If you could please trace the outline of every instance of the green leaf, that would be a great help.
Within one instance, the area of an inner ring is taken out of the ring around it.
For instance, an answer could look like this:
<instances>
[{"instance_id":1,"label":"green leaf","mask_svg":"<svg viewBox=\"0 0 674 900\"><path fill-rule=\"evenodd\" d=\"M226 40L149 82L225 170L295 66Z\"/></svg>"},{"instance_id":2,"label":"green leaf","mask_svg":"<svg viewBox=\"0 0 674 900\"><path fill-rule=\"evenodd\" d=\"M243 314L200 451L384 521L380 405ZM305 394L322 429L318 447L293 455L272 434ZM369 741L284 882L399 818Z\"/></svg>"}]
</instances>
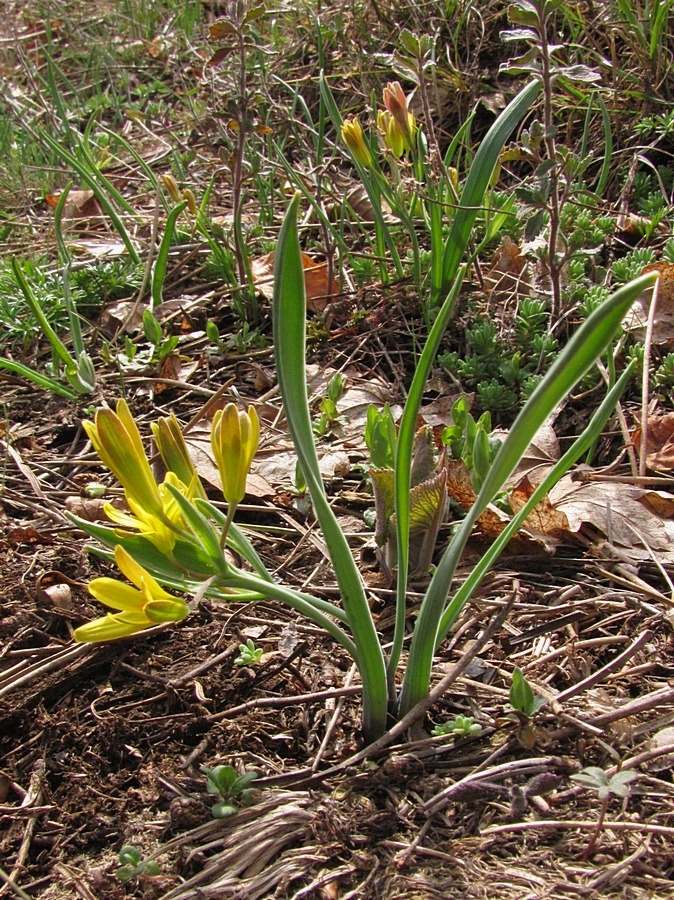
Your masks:
<instances>
[{"instance_id":1,"label":"green leaf","mask_svg":"<svg viewBox=\"0 0 674 900\"><path fill-rule=\"evenodd\" d=\"M634 301L655 282L657 275L649 272L617 290L592 313L569 341L531 395L510 430L486 476L477 498L438 564L421 606L412 640L401 701L402 715L425 696L429 689L431 668L444 606L450 592L456 567L477 519L502 488L544 421L609 345L625 314ZM453 605L453 616L461 610ZM468 599L462 593L462 603Z\"/></svg>"},{"instance_id":2,"label":"green leaf","mask_svg":"<svg viewBox=\"0 0 674 900\"><path fill-rule=\"evenodd\" d=\"M414 57L418 57L420 49L419 41L418 37L409 30L405 28L400 32L400 41L405 50Z\"/></svg>"},{"instance_id":3,"label":"green leaf","mask_svg":"<svg viewBox=\"0 0 674 900\"><path fill-rule=\"evenodd\" d=\"M219 572L227 572L227 566L220 545L220 538L210 522L203 516L192 502L174 486L167 482L166 487L178 505L182 515L206 554Z\"/></svg>"},{"instance_id":4,"label":"green leaf","mask_svg":"<svg viewBox=\"0 0 674 900\"><path fill-rule=\"evenodd\" d=\"M265 4L260 4L249 9L246 14L244 18L244 24L247 24L256 20L260 18L266 14L267 10Z\"/></svg>"},{"instance_id":5,"label":"green leaf","mask_svg":"<svg viewBox=\"0 0 674 900\"><path fill-rule=\"evenodd\" d=\"M397 438L395 424L388 402L380 412L373 404L368 408L365 432L365 441L370 453L370 461L374 469L393 468Z\"/></svg>"},{"instance_id":6,"label":"green leaf","mask_svg":"<svg viewBox=\"0 0 674 900\"><path fill-rule=\"evenodd\" d=\"M230 788L232 796L238 796L245 790L249 789L253 781L258 777L258 773L254 771L249 771L237 777Z\"/></svg>"},{"instance_id":7,"label":"green leaf","mask_svg":"<svg viewBox=\"0 0 674 900\"><path fill-rule=\"evenodd\" d=\"M512 682L509 695L510 703L513 709L524 714L525 716L530 717L534 708L534 694L530 685L519 668L515 668L512 677Z\"/></svg>"},{"instance_id":8,"label":"green leaf","mask_svg":"<svg viewBox=\"0 0 674 900\"><path fill-rule=\"evenodd\" d=\"M540 82L536 79L526 86L508 105L500 114L481 143L471 166L450 231L444 247L442 266L442 280L438 294L430 299L432 303L437 304L441 297L449 292L460 266L462 257L469 240L473 225L481 207L500 153L504 144L541 92Z\"/></svg>"},{"instance_id":9,"label":"green leaf","mask_svg":"<svg viewBox=\"0 0 674 900\"><path fill-rule=\"evenodd\" d=\"M599 72L586 66L578 64L570 67L564 67L559 70L559 74L565 78L576 82L587 83L594 83L602 80Z\"/></svg>"},{"instance_id":10,"label":"green leaf","mask_svg":"<svg viewBox=\"0 0 674 900\"><path fill-rule=\"evenodd\" d=\"M156 309L161 304L163 297L163 286L167 270L169 253L175 230L177 219L187 205L187 201L181 201L171 210L168 216L153 271L151 292L152 298L152 309ZM161 334L158 340L147 339L156 345L161 341Z\"/></svg>"},{"instance_id":11,"label":"green leaf","mask_svg":"<svg viewBox=\"0 0 674 900\"><path fill-rule=\"evenodd\" d=\"M58 395L71 399L76 399L77 393L61 383L22 364L0 356L0 368L10 371L31 381L39 387L50 391Z\"/></svg>"},{"instance_id":12,"label":"green leaf","mask_svg":"<svg viewBox=\"0 0 674 900\"><path fill-rule=\"evenodd\" d=\"M384 658L365 593L364 586L347 541L325 494L313 434L311 416L307 400L306 367L306 305L304 275L299 241L297 219L300 195L296 194L288 209L281 228L275 256L273 315L274 348L279 387L289 428L313 504L334 568L344 609L353 635L357 654L356 660L363 684L363 719L366 740L372 740L384 732L387 713L387 694Z\"/></svg>"},{"instance_id":13,"label":"green leaf","mask_svg":"<svg viewBox=\"0 0 674 900\"><path fill-rule=\"evenodd\" d=\"M161 326L150 309L146 309L143 314L143 331L146 338L149 342L155 345L159 345L162 340L163 334Z\"/></svg>"},{"instance_id":14,"label":"green leaf","mask_svg":"<svg viewBox=\"0 0 674 900\"><path fill-rule=\"evenodd\" d=\"M118 858L120 864L125 865L137 866L142 857L141 852L135 847L131 845L126 845L119 851Z\"/></svg>"},{"instance_id":15,"label":"green leaf","mask_svg":"<svg viewBox=\"0 0 674 900\"><path fill-rule=\"evenodd\" d=\"M231 791L232 786L236 781L238 777L238 773L234 767L230 765L218 765L206 771L207 777L207 789L210 794L218 793L224 798L229 796Z\"/></svg>"},{"instance_id":16,"label":"green leaf","mask_svg":"<svg viewBox=\"0 0 674 900\"><path fill-rule=\"evenodd\" d=\"M501 31L499 34L500 39L505 42L518 41L522 40L527 41L538 41L539 37L537 29L531 28L518 28Z\"/></svg>"}]
</instances>

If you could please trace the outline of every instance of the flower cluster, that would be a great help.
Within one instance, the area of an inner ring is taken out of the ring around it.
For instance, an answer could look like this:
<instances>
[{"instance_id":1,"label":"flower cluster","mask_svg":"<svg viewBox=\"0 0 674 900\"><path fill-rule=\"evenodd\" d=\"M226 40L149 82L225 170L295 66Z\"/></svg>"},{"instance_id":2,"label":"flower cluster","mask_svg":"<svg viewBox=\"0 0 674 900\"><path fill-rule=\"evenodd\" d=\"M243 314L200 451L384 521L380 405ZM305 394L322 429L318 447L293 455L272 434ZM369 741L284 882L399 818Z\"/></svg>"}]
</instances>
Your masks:
<instances>
[{"instance_id":1,"label":"flower cluster","mask_svg":"<svg viewBox=\"0 0 674 900\"><path fill-rule=\"evenodd\" d=\"M417 127L414 116L409 109L409 102L399 82L392 82L385 87L383 93L384 109L378 112L377 123L385 144L395 157L400 158L405 153L412 152L415 146ZM356 161L365 168L371 168L373 164L372 153L364 137L361 125L357 117L344 120L341 129L342 138Z\"/></svg>"},{"instance_id":2,"label":"flower cluster","mask_svg":"<svg viewBox=\"0 0 674 900\"><path fill-rule=\"evenodd\" d=\"M180 621L189 613L185 602L168 594L148 571L135 560L122 544L135 537L143 538L166 559L174 561L177 541L194 548L193 553L203 553L203 537L194 526L201 521L196 502L206 500L206 493L195 469L178 422L173 414L152 425L154 440L166 470L164 481L157 484L137 426L123 398L114 409L104 408L97 410L93 421L84 421L83 426L96 452L123 487L128 511L106 504L103 511L118 528L115 532L121 542L114 549L115 560L120 570L135 587L110 578L95 578L89 585L89 592L101 602L118 611L76 629L74 636L77 641L103 641L125 636L162 622ZM212 448L221 478L223 492L231 515L245 495L246 478L259 441L259 422L253 407L240 414L234 404L229 404L214 416L212 431Z\"/></svg>"}]
</instances>

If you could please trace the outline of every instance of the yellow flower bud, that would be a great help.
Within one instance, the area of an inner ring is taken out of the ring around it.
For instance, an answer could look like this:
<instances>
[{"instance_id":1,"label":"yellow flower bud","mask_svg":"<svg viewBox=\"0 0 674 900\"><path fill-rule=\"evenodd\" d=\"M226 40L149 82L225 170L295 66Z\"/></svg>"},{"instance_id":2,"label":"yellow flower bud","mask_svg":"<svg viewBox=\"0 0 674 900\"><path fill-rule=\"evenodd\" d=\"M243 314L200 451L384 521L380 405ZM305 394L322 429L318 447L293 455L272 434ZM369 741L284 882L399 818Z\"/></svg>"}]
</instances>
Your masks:
<instances>
[{"instance_id":1,"label":"yellow flower bud","mask_svg":"<svg viewBox=\"0 0 674 900\"><path fill-rule=\"evenodd\" d=\"M246 478L259 443L259 421L255 410L251 405L247 413L238 411L235 405L230 403L222 410L218 410L214 415L211 433L211 445L221 479L223 494L230 508L238 505L244 499L246 488Z\"/></svg>"},{"instance_id":2,"label":"yellow flower bud","mask_svg":"<svg viewBox=\"0 0 674 900\"><path fill-rule=\"evenodd\" d=\"M179 202L181 198L180 192L175 178L170 174L165 174L161 176L165 187L169 195L174 202Z\"/></svg>"},{"instance_id":3,"label":"yellow flower bud","mask_svg":"<svg viewBox=\"0 0 674 900\"><path fill-rule=\"evenodd\" d=\"M182 196L187 202L189 211L192 215L197 216L199 212L194 193L188 187L182 191Z\"/></svg>"},{"instance_id":4,"label":"yellow flower bud","mask_svg":"<svg viewBox=\"0 0 674 900\"><path fill-rule=\"evenodd\" d=\"M355 159L364 167L370 167L372 164L372 157L369 149L365 142L361 126L358 119L356 117L349 119L345 119L341 128L341 133L343 140Z\"/></svg>"},{"instance_id":5,"label":"yellow flower bud","mask_svg":"<svg viewBox=\"0 0 674 900\"><path fill-rule=\"evenodd\" d=\"M401 86L398 82L388 83L383 92L383 101L385 106L395 123L404 143L405 149L409 151L413 149L416 126L413 114L409 111L407 99Z\"/></svg>"},{"instance_id":6,"label":"yellow flower bud","mask_svg":"<svg viewBox=\"0 0 674 900\"><path fill-rule=\"evenodd\" d=\"M396 122L388 111L378 111L378 125L386 144L396 158L400 158L404 152L405 146L403 137L398 127Z\"/></svg>"},{"instance_id":7,"label":"yellow flower bud","mask_svg":"<svg viewBox=\"0 0 674 900\"><path fill-rule=\"evenodd\" d=\"M84 420L83 426L95 450L104 464L117 478L124 488L128 500L152 515L163 518L163 503L136 425L125 401L121 399L117 402L116 411L106 408L97 409L93 422Z\"/></svg>"},{"instance_id":8,"label":"yellow flower bud","mask_svg":"<svg viewBox=\"0 0 674 900\"><path fill-rule=\"evenodd\" d=\"M174 473L182 484L189 487L196 475L194 495L205 499L206 495L194 467L181 428L175 416L172 412L168 418L163 417L151 425L154 440L160 455L168 471Z\"/></svg>"}]
</instances>

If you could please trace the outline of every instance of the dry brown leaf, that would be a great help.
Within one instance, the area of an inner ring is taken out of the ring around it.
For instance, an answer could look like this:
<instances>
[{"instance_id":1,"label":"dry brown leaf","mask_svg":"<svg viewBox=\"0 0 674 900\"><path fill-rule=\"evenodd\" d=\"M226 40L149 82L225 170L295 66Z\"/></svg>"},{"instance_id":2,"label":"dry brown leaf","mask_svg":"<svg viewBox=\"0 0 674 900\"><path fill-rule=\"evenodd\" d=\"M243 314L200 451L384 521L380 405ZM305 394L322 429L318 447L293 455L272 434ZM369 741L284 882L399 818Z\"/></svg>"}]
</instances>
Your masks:
<instances>
[{"instance_id":1,"label":"dry brown leaf","mask_svg":"<svg viewBox=\"0 0 674 900\"><path fill-rule=\"evenodd\" d=\"M450 460L447 464L447 490L450 497L467 512L472 507L477 496L472 484L469 471L465 463L461 460ZM494 540L506 527L510 519L508 515L497 508L489 506L481 515L478 520L478 524L481 536L488 540Z\"/></svg>"},{"instance_id":2,"label":"dry brown leaf","mask_svg":"<svg viewBox=\"0 0 674 900\"><path fill-rule=\"evenodd\" d=\"M447 488L449 496L465 510L470 510L477 496L470 480L470 474L463 460L450 460L447 465ZM556 543L556 537L534 528L527 522L525 527L512 537L508 544L507 552L512 555L526 553L552 553ZM490 505L481 515L478 520L478 538L492 542L501 534L511 520L510 516L495 506ZM531 527L531 534L526 530Z\"/></svg>"},{"instance_id":3,"label":"dry brown leaf","mask_svg":"<svg viewBox=\"0 0 674 900\"><path fill-rule=\"evenodd\" d=\"M667 414L649 416L647 420L646 453L646 466L653 471L667 473L674 471L674 413L665 413ZM642 432L641 428L637 428L632 435L632 442L638 453L641 453Z\"/></svg>"},{"instance_id":4,"label":"dry brown leaf","mask_svg":"<svg viewBox=\"0 0 674 900\"><path fill-rule=\"evenodd\" d=\"M652 339L654 344L662 344L674 341L674 264L664 261L660 261L643 267L642 274L657 272L660 276L658 289L657 304L654 317ZM625 317L622 324L624 329L630 332L634 338L641 341L645 339L647 325L653 294L653 288L648 288L637 300Z\"/></svg>"},{"instance_id":5,"label":"dry brown leaf","mask_svg":"<svg viewBox=\"0 0 674 900\"><path fill-rule=\"evenodd\" d=\"M506 483L506 487L516 486L522 478L526 476L531 484L539 485L560 457L560 449L558 440L551 424L547 421L537 432L513 473ZM507 435L507 431L502 432L497 429L494 434L504 440Z\"/></svg>"},{"instance_id":6,"label":"dry brown leaf","mask_svg":"<svg viewBox=\"0 0 674 900\"><path fill-rule=\"evenodd\" d=\"M569 524L566 516L563 511L554 508L547 496L536 505L534 509L527 517L524 523L524 528L550 536L560 538L569 533ZM531 497L535 489L528 477L526 475L509 494L509 500L514 512L517 513Z\"/></svg>"},{"instance_id":7,"label":"dry brown leaf","mask_svg":"<svg viewBox=\"0 0 674 900\"><path fill-rule=\"evenodd\" d=\"M328 285L328 268L326 262L316 262L309 254L301 253L304 272L307 309L313 312L323 312L330 298L339 293L339 283L333 276L331 289ZM269 300L273 299L273 285L275 252L273 251L265 256L253 259L251 265L253 280L259 292Z\"/></svg>"},{"instance_id":8,"label":"dry brown leaf","mask_svg":"<svg viewBox=\"0 0 674 900\"><path fill-rule=\"evenodd\" d=\"M494 255L491 267L484 279L486 292L498 296L508 295L529 296L528 280L526 273L527 259L522 253L521 248L510 237L505 236Z\"/></svg>"},{"instance_id":9,"label":"dry brown leaf","mask_svg":"<svg viewBox=\"0 0 674 900\"><path fill-rule=\"evenodd\" d=\"M641 501L649 492L635 485L601 482L580 483L567 474L550 492L550 501L555 508L566 514L571 532L578 533L585 524L591 526L606 536L611 542L627 548L649 548L659 554L672 555L671 541L665 522Z\"/></svg>"},{"instance_id":10,"label":"dry brown leaf","mask_svg":"<svg viewBox=\"0 0 674 900\"><path fill-rule=\"evenodd\" d=\"M100 224L103 220L103 212L93 190L71 190L68 195L65 204L63 215L64 223L77 221L78 226ZM62 194L47 194L44 199L52 209L56 208Z\"/></svg>"}]
</instances>

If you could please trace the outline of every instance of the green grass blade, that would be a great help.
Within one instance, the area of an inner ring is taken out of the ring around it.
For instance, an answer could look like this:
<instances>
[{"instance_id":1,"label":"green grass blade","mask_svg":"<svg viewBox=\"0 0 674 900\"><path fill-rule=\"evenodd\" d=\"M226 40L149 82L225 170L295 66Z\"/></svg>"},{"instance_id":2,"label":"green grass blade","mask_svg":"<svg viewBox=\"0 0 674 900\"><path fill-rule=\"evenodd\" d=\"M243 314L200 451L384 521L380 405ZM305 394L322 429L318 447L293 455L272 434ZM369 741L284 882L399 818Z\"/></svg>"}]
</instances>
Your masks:
<instances>
[{"instance_id":1,"label":"green grass blade","mask_svg":"<svg viewBox=\"0 0 674 900\"><path fill-rule=\"evenodd\" d=\"M153 271L151 292L152 300L152 309L154 310L163 302L163 286L166 274L171 243L174 236L177 219L187 205L187 201L182 201L172 208L167 218L164 232Z\"/></svg>"},{"instance_id":2,"label":"green grass blade","mask_svg":"<svg viewBox=\"0 0 674 900\"><path fill-rule=\"evenodd\" d=\"M346 539L331 508L322 482L307 398L306 369L306 297L297 221L300 194L296 194L285 215L276 250L273 310L274 349L278 381L288 425L313 504L335 571L344 609L353 635L356 651L355 658L363 682L363 724L366 740L373 740L384 731L387 712L386 676L383 654L367 601L363 584Z\"/></svg>"},{"instance_id":3,"label":"green grass blade","mask_svg":"<svg viewBox=\"0 0 674 900\"><path fill-rule=\"evenodd\" d=\"M71 399L75 399L78 395L77 393L61 383L22 364L0 356L0 368L1 368L23 377L31 381L39 387L51 391L56 394Z\"/></svg>"},{"instance_id":4,"label":"green grass blade","mask_svg":"<svg viewBox=\"0 0 674 900\"><path fill-rule=\"evenodd\" d=\"M442 279L439 290L431 298L431 305L438 305L441 301L443 294L449 291L459 266L475 220L481 206L501 150L505 142L534 102L541 91L540 81L533 81L516 96L497 118L482 141L473 161L462 193L459 206L454 217L449 235L445 243L442 266Z\"/></svg>"},{"instance_id":5,"label":"green grass blade","mask_svg":"<svg viewBox=\"0 0 674 900\"><path fill-rule=\"evenodd\" d=\"M527 502L480 559L468 577L461 585L442 615L437 641L437 645L442 641L481 582L494 564L509 541L518 531L535 507L570 469L587 451L600 436L603 429L633 373L636 363L634 359L607 394L586 428L567 451L552 468L545 478L536 488Z\"/></svg>"},{"instance_id":6,"label":"green grass blade","mask_svg":"<svg viewBox=\"0 0 674 900\"><path fill-rule=\"evenodd\" d=\"M616 291L588 317L558 356L519 414L490 469L473 506L442 557L425 595L414 630L400 704L400 714L404 715L428 693L433 659L442 616L457 565L475 523L488 504L492 501L516 466L536 433L546 419L608 346L628 309L641 293L653 285L658 275L650 272L630 282Z\"/></svg>"},{"instance_id":7,"label":"green grass blade","mask_svg":"<svg viewBox=\"0 0 674 900\"><path fill-rule=\"evenodd\" d=\"M40 135L47 145L70 165L78 174L84 184L88 185L95 195L99 203L110 219L126 248L133 262L138 265L142 261L124 224L115 207L109 198L107 191L112 191L117 197L121 196L98 171L92 171L71 153L44 131ZM135 211L124 200L124 207L135 216Z\"/></svg>"},{"instance_id":8,"label":"green grass blade","mask_svg":"<svg viewBox=\"0 0 674 900\"><path fill-rule=\"evenodd\" d=\"M600 108L604 133L604 138L603 142L604 154L601 168L597 184L595 190L598 195L602 195L610 176L613 159L613 138L610 115L601 94L597 92L597 97Z\"/></svg>"}]
</instances>

